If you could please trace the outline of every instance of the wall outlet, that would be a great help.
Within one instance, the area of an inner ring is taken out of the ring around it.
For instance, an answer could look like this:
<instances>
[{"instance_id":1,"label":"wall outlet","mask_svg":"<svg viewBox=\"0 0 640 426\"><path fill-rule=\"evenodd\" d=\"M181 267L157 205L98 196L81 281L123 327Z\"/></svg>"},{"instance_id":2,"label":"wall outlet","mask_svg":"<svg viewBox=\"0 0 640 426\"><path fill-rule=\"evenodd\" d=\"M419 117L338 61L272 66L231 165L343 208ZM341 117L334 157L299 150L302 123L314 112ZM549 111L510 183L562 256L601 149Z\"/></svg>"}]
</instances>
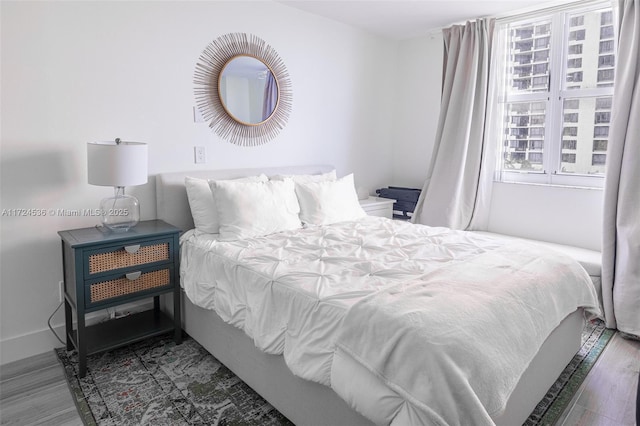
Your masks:
<instances>
[{"instance_id":1,"label":"wall outlet","mask_svg":"<svg viewBox=\"0 0 640 426\"><path fill-rule=\"evenodd\" d=\"M64 281L60 280L62 281L59 281L59 301L61 304L64 300Z\"/></svg>"},{"instance_id":2,"label":"wall outlet","mask_svg":"<svg viewBox=\"0 0 640 426\"><path fill-rule=\"evenodd\" d=\"M197 164L201 164L206 163L206 154L205 147L201 146L198 146L194 147L194 155L195 163Z\"/></svg>"}]
</instances>

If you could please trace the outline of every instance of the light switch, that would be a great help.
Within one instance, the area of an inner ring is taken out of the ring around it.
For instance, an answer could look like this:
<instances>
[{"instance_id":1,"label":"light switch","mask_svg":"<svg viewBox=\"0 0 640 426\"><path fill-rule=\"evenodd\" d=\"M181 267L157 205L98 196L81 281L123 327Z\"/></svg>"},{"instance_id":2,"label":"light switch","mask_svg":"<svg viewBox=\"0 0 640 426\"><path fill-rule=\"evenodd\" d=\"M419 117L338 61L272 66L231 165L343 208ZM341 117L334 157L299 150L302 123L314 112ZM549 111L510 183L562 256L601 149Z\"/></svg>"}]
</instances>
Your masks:
<instances>
[{"instance_id":1,"label":"light switch","mask_svg":"<svg viewBox=\"0 0 640 426\"><path fill-rule=\"evenodd\" d=\"M199 110L195 105L193 108L193 119L195 123L203 122L205 121L202 115Z\"/></svg>"}]
</instances>

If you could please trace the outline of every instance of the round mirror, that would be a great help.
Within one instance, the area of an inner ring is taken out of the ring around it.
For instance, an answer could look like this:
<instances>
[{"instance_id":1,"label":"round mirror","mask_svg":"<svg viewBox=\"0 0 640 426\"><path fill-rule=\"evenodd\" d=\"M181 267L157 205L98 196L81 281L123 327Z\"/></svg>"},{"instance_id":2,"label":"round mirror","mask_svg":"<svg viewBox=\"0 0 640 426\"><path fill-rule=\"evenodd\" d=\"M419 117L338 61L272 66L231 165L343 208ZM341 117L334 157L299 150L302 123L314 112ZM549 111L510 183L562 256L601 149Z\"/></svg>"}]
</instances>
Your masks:
<instances>
[{"instance_id":1,"label":"round mirror","mask_svg":"<svg viewBox=\"0 0 640 426\"><path fill-rule=\"evenodd\" d=\"M275 110L278 102L278 87L276 79L268 66L257 58L245 55L241 55L233 58L226 63L219 77L218 89L222 104L228 114L241 123L248 125L258 125L269 119Z\"/></svg>"},{"instance_id":2,"label":"round mirror","mask_svg":"<svg viewBox=\"0 0 640 426\"><path fill-rule=\"evenodd\" d=\"M230 33L217 38L208 45L201 55L194 74L196 104L204 119L215 133L232 143L247 146L259 145L270 141L285 127L292 108L292 85L286 66L275 50L263 40L254 35L243 33Z\"/></svg>"}]
</instances>

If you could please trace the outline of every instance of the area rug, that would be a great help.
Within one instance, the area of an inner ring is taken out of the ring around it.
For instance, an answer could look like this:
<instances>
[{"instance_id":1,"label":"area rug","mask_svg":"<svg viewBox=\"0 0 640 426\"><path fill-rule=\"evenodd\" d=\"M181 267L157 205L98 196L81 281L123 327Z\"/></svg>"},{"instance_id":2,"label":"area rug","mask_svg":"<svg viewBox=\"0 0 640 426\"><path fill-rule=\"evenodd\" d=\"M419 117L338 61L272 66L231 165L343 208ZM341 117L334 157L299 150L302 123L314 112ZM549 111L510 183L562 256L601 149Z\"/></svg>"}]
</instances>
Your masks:
<instances>
[{"instance_id":1,"label":"area rug","mask_svg":"<svg viewBox=\"0 0 640 426\"><path fill-rule=\"evenodd\" d=\"M196 342L187 335L181 345L176 345L169 335L154 338L105 353L88 357L87 375L80 380L77 375L77 354L61 348L55 350L63 366L81 418L86 425L218 425L222 426L243 425L293 425L289 421ZM564 410L613 334L600 320L587 324L583 333L581 348L526 422L526 426L553 425Z\"/></svg>"},{"instance_id":2,"label":"area rug","mask_svg":"<svg viewBox=\"0 0 640 426\"><path fill-rule=\"evenodd\" d=\"M186 336L182 344L176 346L170 334L150 339L108 352L87 357L87 374L81 380L77 374L77 351L67 352L64 348L56 349L56 353L64 368L69 385L81 418L86 425L110 426L133 425L205 425L235 426L292 425L289 421L190 337Z\"/></svg>"}]
</instances>

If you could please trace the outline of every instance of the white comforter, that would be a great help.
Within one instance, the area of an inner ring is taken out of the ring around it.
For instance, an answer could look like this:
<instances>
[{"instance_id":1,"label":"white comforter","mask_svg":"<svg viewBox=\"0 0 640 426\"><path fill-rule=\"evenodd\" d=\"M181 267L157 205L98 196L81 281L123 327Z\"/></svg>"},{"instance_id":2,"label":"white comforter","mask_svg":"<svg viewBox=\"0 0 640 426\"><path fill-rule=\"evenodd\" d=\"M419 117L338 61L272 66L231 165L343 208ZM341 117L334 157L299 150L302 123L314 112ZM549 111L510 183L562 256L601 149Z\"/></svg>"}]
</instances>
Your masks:
<instances>
[{"instance_id":1,"label":"white comforter","mask_svg":"<svg viewBox=\"0 0 640 426\"><path fill-rule=\"evenodd\" d=\"M491 424L490 416L500 411L518 379L549 333L563 318L581 306L597 312L596 293L587 274L576 262L556 253L514 242L508 244L483 236L373 217L355 221L233 242L219 242L211 235L197 235L192 230L183 236L181 247L181 281L189 300L202 307L213 309L226 321L244 330L262 351L283 355L293 374L331 386L342 396L355 393L346 380L330 380L335 352L354 359L403 398L403 407L386 408L384 413L377 412L384 404L357 407L370 419L393 423L395 413L402 411L417 422L437 424Z\"/></svg>"}]
</instances>

